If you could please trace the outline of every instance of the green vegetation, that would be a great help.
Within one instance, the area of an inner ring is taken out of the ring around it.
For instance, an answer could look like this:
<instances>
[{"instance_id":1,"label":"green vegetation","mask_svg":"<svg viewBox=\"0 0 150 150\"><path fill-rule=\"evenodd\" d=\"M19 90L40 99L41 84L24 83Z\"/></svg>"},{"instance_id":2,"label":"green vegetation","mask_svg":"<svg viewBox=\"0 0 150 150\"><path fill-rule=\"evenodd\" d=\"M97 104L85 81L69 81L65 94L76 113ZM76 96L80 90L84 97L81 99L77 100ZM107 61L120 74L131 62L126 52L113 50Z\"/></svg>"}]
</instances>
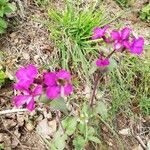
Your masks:
<instances>
[{"instance_id":1,"label":"green vegetation","mask_svg":"<svg viewBox=\"0 0 150 150\"><path fill-rule=\"evenodd\" d=\"M50 36L51 38L54 42L59 51L58 53L59 55L59 59L57 63L59 63L62 68L70 69L74 72L78 72L79 76L88 76L88 70L90 66L91 62L95 57L93 56L97 56L97 52L98 52L97 48L93 48L91 47L91 43L86 41L91 39L92 31L95 26L102 26L109 22L105 15L104 10L105 9L100 8L96 8L97 4L95 4L88 6L84 6L83 8L77 3L76 5L73 1L73 3L67 3L65 8L62 11L59 9L54 8L53 10L52 7L49 11L50 23L49 21L48 25L50 32Z\"/></svg>"},{"instance_id":2,"label":"green vegetation","mask_svg":"<svg viewBox=\"0 0 150 150\"><path fill-rule=\"evenodd\" d=\"M116 0L117 3L122 7L127 7L134 3L135 0Z\"/></svg>"},{"instance_id":3,"label":"green vegetation","mask_svg":"<svg viewBox=\"0 0 150 150\"><path fill-rule=\"evenodd\" d=\"M146 5L145 5L142 9L140 13L140 18L145 21L150 21L150 3Z\"/></svg>"},{"instance_id":4,"label":"green vegetation","mask_svg":"<svg viewBox=\"0 0 150 150\"><path fill-rule=\"evenodd\" d=\"M7 20L6 22L5 15L6 15L15 11L16 7L10 3L9 4L8 0L0 0L0 33L4 33L8 25Z\"/></svg>"}]
</instances>

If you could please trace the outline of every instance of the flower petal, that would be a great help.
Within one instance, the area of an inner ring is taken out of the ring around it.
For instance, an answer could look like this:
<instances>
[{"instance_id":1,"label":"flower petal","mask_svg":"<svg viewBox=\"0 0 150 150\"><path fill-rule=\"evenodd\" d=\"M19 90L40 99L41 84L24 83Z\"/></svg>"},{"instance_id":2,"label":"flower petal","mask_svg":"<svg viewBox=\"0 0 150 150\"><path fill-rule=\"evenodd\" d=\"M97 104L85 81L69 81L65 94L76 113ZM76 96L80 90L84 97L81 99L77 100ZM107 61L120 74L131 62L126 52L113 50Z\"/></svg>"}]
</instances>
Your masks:
<instances>
[{"instance_id":1,"label":"flower petal","mask_svg":"<svg viewBox=\"0 0 150 150\"><path fill-rule=\"evenodd\" d=\"M33 65L32 64L28 64L30 65L27 65L26 70L28 71L26 72L28 77L31 78L35 78L37 76L38 72L37 68Z\"/></svg>"},{"instance_id":2,"label":"flower petal","mask_svg":"<svg viewBox=\"0 0 150 150\"><path fill-rule=\"evenodd\" d=\"M70 72L67 71L63 69L61 70L57 73L57 78L59 79L63 79L70 80L71 79L71 75Z\"/></svg>"},{"instance_id":3,"label":"flower petal","mask_svg":"<svg viewBox=\"0 0 150 150\"><path fill-rule=\"evenodd\" d=\"M23 106L21 105L25 104L25 102L32 96L28 95L17 95L19 96L15 96L14 99L15 106L18 107Z\"/></svg>"},{"instance_id":4,"label":"flower petal","mask_svg":"<svg viewBox=\"0 0 150 150\"><path fill-rule=\"evenodd\" d=\"M144 44L144 39L141 37L137 38L139 39L134 39L132 44L130 48L131 53L139 55L143 52Z\"/></svg>"},{"instance_id":5,"label":"flower petal","mask_svg":"<svg viewBox=\"0 0 150 150\"><path fill-rule=\"evenodd\" d=\"M73 89L73 85L69 83L68 84L64 86L64 95L67 96L72 93Z\"/></svg>"},{"instance_id":6,"label":"flower petal","mask_svg":"<svg viewBox=\"0 0 150 150\"><path fill-rule=\"evenodd\" d=\"M114 47L117 51L118 50L122 47L122 43L118 42L115 42Z\"/></svg>"},{"instance_id":7,"label":"flower petal","mask_svg":"<svg viewBox=\"0 0 150 150\"><path fill-rule=\"evenodd\" d=\"M122 40L128 39L131 31L131 29L126 27L127 28L122 29L121 32L121 36Z\"/></svg>"},{"instance_id":8,"label":"flower petal","mask_svg":"<svg viewBox=\"0 0 150 150\"><path fill-rule=\"evenodd\" d=\"M104 67L109 65L110 64L109 59L105 58L107 59L101 60L103 59L99 59L96 61L96 65L99 67Z\"/></svg>"},{"instance_id":9,"label":"flower petal","mask_svg":"<svg viewBox=\"0 0 150 150\"><path fill-rule=\"evenodd\" d=\"M57 84L56 82L57 80L56 73L54 72L47 72L49 73L45 73L44 76L44 83L48 86L53 86Z\"/></svg>"},{"instance_id":10,"label":"flower petal","mask_svg":"<svg viewBox=\"0 0 150 150\"><path fill-rule=\"evenodd\" d=\"M42 93L42 85L39 85L35 87L33 92L34 96L41 95Z\"/></svg>"},{"instance_id":11,"label":"flower petal","mask_svg":"<svg viewBox=\"0 0 150 150\"><path fill-rule=\"evenodd\" d=\"M49 86L51 87L47 87L46 92L47 97L50 99L55 99L59 97L60 95L61 90L59 86Z\"/></svg>"},{"instance_id":12,"label":"flower petal","mask_svg":"<svg viewBox=\"0 0 150 150\"><path fill-rule=\"evenodd\" d=\"M29 111L33 111L35 107L35 103L33 97L29 102L26 107Z\"/></svg>"},{"instance_id":13,"label":"flower petal","mask_svg":"<svg viewBox=\"0 0 150 150\"><path fill-rule=\"evenodd\" d=\"M120 34L117 30L113 30L110 34L111 34L112 39L119 41L121 37L120 38Z\"/></svg>"}]
</instances>

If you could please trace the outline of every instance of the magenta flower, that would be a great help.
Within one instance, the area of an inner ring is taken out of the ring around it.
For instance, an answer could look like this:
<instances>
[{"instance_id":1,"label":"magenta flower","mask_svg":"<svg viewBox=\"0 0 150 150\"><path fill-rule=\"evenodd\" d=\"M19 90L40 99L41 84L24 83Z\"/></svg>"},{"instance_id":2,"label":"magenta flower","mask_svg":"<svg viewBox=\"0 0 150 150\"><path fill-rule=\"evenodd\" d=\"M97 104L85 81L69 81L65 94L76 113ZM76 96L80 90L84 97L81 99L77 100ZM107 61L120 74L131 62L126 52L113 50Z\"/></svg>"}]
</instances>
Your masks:
<instances>
[{"instance_id":1,"label":"magenta flower","mask_svg":"<svg viewBox=\"0 0 150 150\"><path fill-rule=\"evenodd\" d=\"M30 64L31 65L28 65L25 67L19 69L16 73L16 78L18 79L18 83L15 84L14 87L16 90L28 89L31 84L33 83L34 79L37 75L38 73L37 69L34 65Z\"/></svg>"},{"instance_id":2,"label":"magenta flower","mask_svg":"<svg viewBox=\"0 0 150 150\"><path fill-rule=\"evenodd\" d=\"M130 45L128 40L129 38L129 34L130 36L131 29L130 29L126 27L127 28L122 29L121 32L120 32L116 30L114 30L111 32L111 36L114 41L115 41L114 46L115 49L118 50L121 48L129 48Z\"/></svg>"},{"instance_id":3,"label":"magenta flower","mask_svg":"<svg viewBox=\"0 0 150 150\"><path fill-rule=\"evenodd\" d=\"M130 47L130 52L134 54L140 55L143 51L144 43L144 39L141 37L137 38L139 39L134 39Z\"/></svg>"},{"instance_id":4,"label":"magenta flower","mask_svg":"<svg viewBox=\"0 0 150 150\"><path fill-rule=\"evenodd\" d=\"M14 103L17 108L21 107L22 105L26 104L26 108L30 111L34 110L35 106L35 99L36 97L41 95L42 93L42 87L43 86L39 85L37 86L32 90L34 91L28 91L30 90L23 91L23 94L19 95L14 97Z\"/></svg>"},{"instance_id":5,"label":"magenta flower","mask_svg":"<svg viewBox=\"0 0 150 150\"><path fill-rule=\"evenodd\" d=\"M104 59L100 58L101 59L97 59L96 64L98 67L105 67L109 65L110 64L109 59L105 58Z\"/></svg>"},{"instance_id":6,"label":"magenta flower","mask_svg":"<svg viewBox=\"0 0 150 150\"><path fill-rule=\"evenodd\" d=\"M61 69L63 70L61 70L58 72L51 72L45 73L44 78L44 83L48 86L46 90L46 94L48 98L53 99L55 99L61 96L61 93L63 89L63 93L66 97L67 96L73 91L73 87L71 83L70 84L71 77L70 73L68 71Z\"/></svg>"},{"instance_id":7,"label":"magenta flower","mask_svg":"<svg viewBox=\"0 0 150 150\"><path fill-rule=\"evenodd\" d=\"M94 28L93 33L92 39L94 40L99 39L104 37L106 33L106 31L108 28L108 26L104 26L103 28L97 27Z\"/></svg>"}]
</instances>

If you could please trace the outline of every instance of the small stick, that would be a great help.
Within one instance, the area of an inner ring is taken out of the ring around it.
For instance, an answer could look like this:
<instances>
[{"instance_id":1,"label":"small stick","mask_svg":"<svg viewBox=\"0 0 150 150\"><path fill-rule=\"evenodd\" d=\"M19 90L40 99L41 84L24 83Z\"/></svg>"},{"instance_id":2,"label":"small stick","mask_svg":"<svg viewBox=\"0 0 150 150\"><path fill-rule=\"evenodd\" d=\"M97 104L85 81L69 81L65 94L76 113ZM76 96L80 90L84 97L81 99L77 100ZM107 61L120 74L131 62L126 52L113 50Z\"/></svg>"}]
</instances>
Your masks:
<instances>
[{"instance_id":1,"label":"small stick","mask_svg":"<svg viewBox=\"0 0 150 150\"><path fill-rule=\"evenodd\" d=\"M10 113L15 113L19 112L28 111L27 109L10 109L12 110L8 110L0 111L0 115L2 115Z\"/></svg>"},{"instance_id":2,"label":"small stick","mask_svg":"<svg viewBox=\"0 0 150 150\"><path fill-rule=\"evenodd\" d=\"M137 139L137 140L141 145L144 150L146 150L147 146L145 144L142 140L140 136L138 135L134 137Z\"/></svg>"},{"instance_id":3,"label":"small stick","mask_svg":"<svg viewBox=\"0 0 150 150\"><path fill-rule=\"evenodd\" d=\"M65 131L63 127L62 123L60 119L60 111L56 110L56 116L59 124L62 129L63 133L65 133Z\"/></svg>"}]
</instances>

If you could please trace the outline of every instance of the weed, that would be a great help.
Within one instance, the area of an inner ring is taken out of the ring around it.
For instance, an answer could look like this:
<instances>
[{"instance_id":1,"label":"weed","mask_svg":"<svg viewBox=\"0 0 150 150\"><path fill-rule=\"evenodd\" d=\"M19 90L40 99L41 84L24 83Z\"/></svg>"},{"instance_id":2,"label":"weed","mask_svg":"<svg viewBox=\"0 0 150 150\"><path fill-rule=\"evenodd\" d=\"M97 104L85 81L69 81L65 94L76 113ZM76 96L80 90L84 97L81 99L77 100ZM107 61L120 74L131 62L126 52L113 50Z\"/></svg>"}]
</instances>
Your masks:
<instances>
[{"instance_id":1,"label":"weed","mask_svg":"<svg viewBox=\"0 0 150 150\"><path fill-rule=\"evenodd\" d=\"M59 58L60 58L59 62L61 67L64 68L73 70L73 72L78 72L79 76L84 76L88 77L88 70L93 59L97 54L98 53L97 48L91 48L91 43L89 42L88 44L87 40L90 40L93 28L96 26L102 26L108 22L107 18L104 14L104 10L99 8L97 10L96 5L97 4L90 6L84 7L84 8L79 5L80 4L70 3L68 1L64 9L64 10L61 11L55 8L50 10L49 11L50 22L48 24L50 32L51 32L50 35L52 39L55 43L59 50Z\"/></svg>"},{"instance_id":2,"label":"weed","mask_svg":"<svg viewBox=\"0 0 150 150\"><path fill-rule=\"evenodd\" d=\"M140 13L140 18L145 21L150 21L150 3L146 5L145 5L142 9Z\"/></svg>"},{"instance_id":3,"label":"weed","mask_svg":"<svg viewBox=\"0 0 150 150\"><path fill-rule=\"evenodd\" d=\"M15 11L16 7L10 3L9 4L8 0L1 0L0 3L0 33L4 33L7 27L7 22L4 17L6 15Z\"/></svg>"}]
</instances>

